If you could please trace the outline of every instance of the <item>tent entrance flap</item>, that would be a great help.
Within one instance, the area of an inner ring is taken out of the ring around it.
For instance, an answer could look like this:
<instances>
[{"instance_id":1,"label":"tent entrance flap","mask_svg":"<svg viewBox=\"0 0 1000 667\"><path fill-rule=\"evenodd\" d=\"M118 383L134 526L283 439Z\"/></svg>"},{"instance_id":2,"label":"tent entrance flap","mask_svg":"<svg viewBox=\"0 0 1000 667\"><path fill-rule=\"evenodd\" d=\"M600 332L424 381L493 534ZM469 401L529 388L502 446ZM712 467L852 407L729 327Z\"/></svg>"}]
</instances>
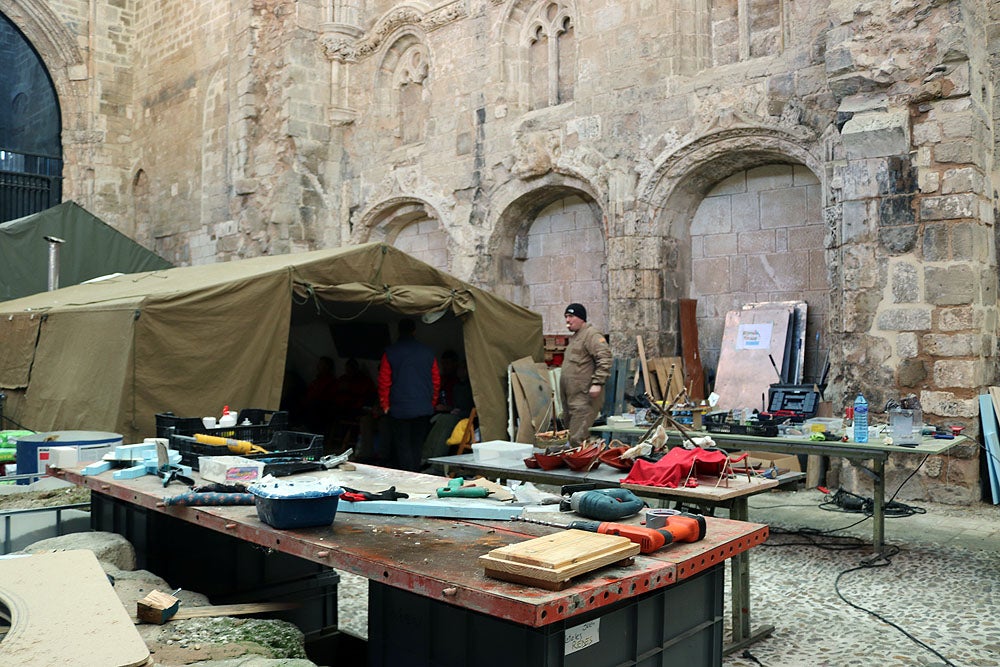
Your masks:
<instances>
[{"instance_id":1,"label":"tent entrance flap","mask_svg":"<svg viewBox=\"0 0 1000 667\"><path fill-rule=\"evenodd\" d=\"M429 285L390 285L378 286L366 283L358 282L335 285L319 285L296 281L294 285L294 291L298 299L318 299L343 303L366 304L380 304L405 315L420 315L450 311L457 316L475 310L475 303L471 293L464 289L454 289Z\"/></svg>"}]
</instances>

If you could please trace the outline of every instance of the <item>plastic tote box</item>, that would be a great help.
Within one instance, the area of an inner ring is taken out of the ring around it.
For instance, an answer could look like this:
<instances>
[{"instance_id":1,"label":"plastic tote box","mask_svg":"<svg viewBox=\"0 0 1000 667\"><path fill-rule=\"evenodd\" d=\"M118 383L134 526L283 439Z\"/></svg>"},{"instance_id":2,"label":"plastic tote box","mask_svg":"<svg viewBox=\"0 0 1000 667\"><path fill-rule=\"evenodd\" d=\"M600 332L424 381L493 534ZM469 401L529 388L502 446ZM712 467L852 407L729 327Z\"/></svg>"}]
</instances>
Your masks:
<instances>
[{"instance_id":1,"label":"plastic tote box","mask_svg":"<svg viewBox=\"0 0 1000 667\"><path fill-rule=\"evenodd\" d=\"M534 445L528 444L494 440L480 443L476 443L472 445L474 460L479 463L502 465L511 465L522 464L524 459L533 455Z\"/></svg>"},{"instance_id":2,"label":"plastic tote box","mask_svg":"<svg viewBox=\"0 0 1000 667\"><path fill-rule=\"evenodd\" d=\"M246 488L254 496L257 513L261 521L275 528L285 529L324 526L333 524L340 496L345 490L329 482L309 477L305 477L292 480L279 480L272 478L267 478Z\"/></svg>"}]
</instances>

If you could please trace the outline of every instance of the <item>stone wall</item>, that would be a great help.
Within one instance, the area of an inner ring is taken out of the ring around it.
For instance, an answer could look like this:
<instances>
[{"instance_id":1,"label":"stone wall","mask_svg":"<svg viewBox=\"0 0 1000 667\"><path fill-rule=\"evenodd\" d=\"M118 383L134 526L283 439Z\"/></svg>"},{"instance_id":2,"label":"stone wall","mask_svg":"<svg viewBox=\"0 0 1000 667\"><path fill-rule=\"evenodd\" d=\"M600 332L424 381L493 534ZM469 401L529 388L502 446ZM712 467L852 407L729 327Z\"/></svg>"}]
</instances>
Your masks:
<instances>
[{"instance_id":1,"label":"stone wall","mask_svg":"<svg viewBox=\"0 0 1000 667\"><path fill-rule=\"evenodd\" d=\"M31 39L50 71L63 109L67 196L176 261L193 263L383 239L415 249L428 230L427 257L446 270L546 312L546 329L558 326L557 300L588 293L618 354L633 354L640 333L650 356L677 352L677 298L698 297L703 357L711 359L720 344L719 318L746 299L806 299L832 367L829 397L840 407L861 389L875 407L902 393L917 392L931 421L978 429L976 395L996 380L996 232L994 227L996 86L997 3L967 2L726 2L623 0L462 0L427 3L261 0L233 3L56 2L0 0L0 10ZM541 275L534 249L553 207L569 200L600 239L573 233L548 263L603 247L598 276L563 267ZM938 478L927 467L899 494L962 501L979 497L976 449L948 457ZM710 211L752 192L757 174L790 174L791 182L718 220ZM762 209L760 228L731 236L710 224L748 225ZM726 289L705 282L723 260L730 273ZM732 267L748 266L745 284Z\"/></svg>"}]
</instances>

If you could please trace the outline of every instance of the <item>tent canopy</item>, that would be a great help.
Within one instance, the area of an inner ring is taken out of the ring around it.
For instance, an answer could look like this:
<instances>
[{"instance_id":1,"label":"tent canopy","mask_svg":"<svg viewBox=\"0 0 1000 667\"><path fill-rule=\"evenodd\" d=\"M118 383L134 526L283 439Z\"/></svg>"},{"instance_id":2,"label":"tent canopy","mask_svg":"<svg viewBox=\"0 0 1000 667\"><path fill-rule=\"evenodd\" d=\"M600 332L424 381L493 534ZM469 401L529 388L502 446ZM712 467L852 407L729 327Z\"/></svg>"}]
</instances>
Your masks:
<instances>
[{"instance_id":1,"label":"tent canopy","mask_svg":"<svg viewBox=\"0 0 1000 667\"><path fill-rule=\"evenodd\" d=\"M168 261L143 247L70 200L35 214L0 224L0 301L18 298L47 290L49 252L46 237L55 237L65 241L60 248L59 285L74 285L97 277L115 273L132 273L165 269L172 266Z\"/></svg>"},{"instance_id":2,"label":"tent canopy","mask_svg":"<svg viewBox=\"0 0 1000 667\"><path fill-rule=\"evenodd\" d=\"M0 303L0 387L9 395L7 415L32 430L75 429L115 430L133 441L155 434L155 414L167 411L186 417L215 413L221 404L277 410L280 402L293 305L350 307L359 319L371 307L408 316L445 312L449 317L420 329L425 339L447 320L458 321L483 439L507 439L506 369L510 362L528 356L542 360L542 321L539 315L455 278L383 243L371 244L126 275Z\"/></svg>"}]
</instances>

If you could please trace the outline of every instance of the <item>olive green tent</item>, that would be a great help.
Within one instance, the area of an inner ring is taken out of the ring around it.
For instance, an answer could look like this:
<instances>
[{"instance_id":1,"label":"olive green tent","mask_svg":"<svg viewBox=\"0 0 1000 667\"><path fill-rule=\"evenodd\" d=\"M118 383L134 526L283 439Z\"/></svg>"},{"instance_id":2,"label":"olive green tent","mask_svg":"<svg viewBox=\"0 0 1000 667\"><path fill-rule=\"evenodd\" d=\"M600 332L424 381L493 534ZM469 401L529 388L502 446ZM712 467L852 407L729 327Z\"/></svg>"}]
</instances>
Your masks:
<instances>
[{"instance_id":1,"label":"olive green tent","mask_svg":"<svg viewBox=\"0 0 1000 667\"><path fill-rule=\"evenodd\" d=\"M59 286L74 285L95 278L114 273L132 273L170 268L170 263L119 232L72 201L68 201L44 211L0 224L0 301L19 298L47 290L49 271L49 245L45 237L56 237L64 241L59 248Z\"/></svg>"},{"instance_id":2,"label":"olive green tent","mask_svg":"<svg viewBox=\"0 0 1000 667\"><path fill-rule=\"evenodd\" d=\"M0 389L8 395L6 415L33 431L72 429L114 430L133 442L155 434L155 414L168 411L187 417L216 413L221 404L276 410L279 406L292 313L330 314L336 322L360 321L381 312L395 317L422 316L418 336L433 342L436 331L451 326L460 332L483 439L507 439L506 369L510 362L527 356L542 360L542 321L539 315L440 271L388 245L372 244L125 275L0 303Z\"/></svg>"}]
</instances>

